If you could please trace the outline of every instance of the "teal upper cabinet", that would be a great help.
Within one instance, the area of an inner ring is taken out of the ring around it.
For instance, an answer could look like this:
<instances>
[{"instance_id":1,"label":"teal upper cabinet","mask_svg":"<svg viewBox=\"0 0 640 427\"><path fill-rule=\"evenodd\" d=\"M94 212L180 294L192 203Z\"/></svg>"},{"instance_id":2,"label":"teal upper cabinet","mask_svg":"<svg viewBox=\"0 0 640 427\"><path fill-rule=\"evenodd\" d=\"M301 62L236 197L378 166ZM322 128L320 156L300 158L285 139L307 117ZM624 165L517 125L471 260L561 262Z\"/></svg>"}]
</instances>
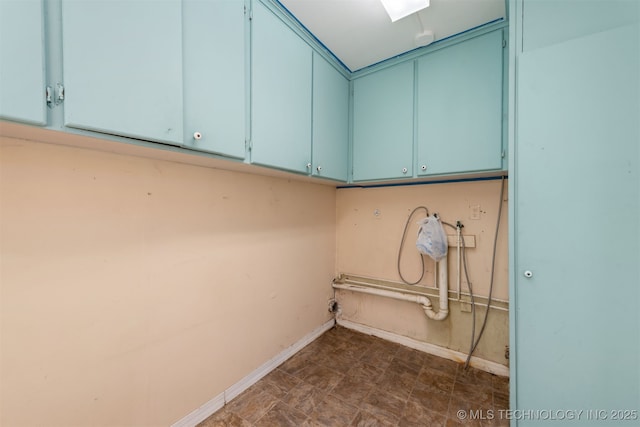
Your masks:
<instances>
[{"instance_id":1,"label":"teal upper cabinet","mask_svg":"<svg viewBox=\"0 0 640 427\"><path fill-rule=\"evenodd\" d=\"M353 130L353 180L357 181L412 177L413 144L414 72L414 64L411 60L359 78L354 81Z\"/></svg>"},{"instance_id":2,"label":"teal upper cabinet","mask_svg":"<svg viewBox=\"0 0 640 427\"><path fill-rule=\"evenodd\" d=\"M251 103L251 162L296 172L308 173L311 166L311 134L312 82L312 49L278 17L258 1L254 1L252 25Z\"/></svg>"},{"instance_id":3,"label":"teal upper cabinet","mask_svg":"<svg viewBox=\"0 0 640 427\"><path fill-rule=\"evenodd\" d=\"M245 153L245 21L244 4L243 0L183 0L184 117L184 145L190 148L244 159Z\"/></svg>"},{"instance_id":4,"label":"teal upper cabinet","mask_svg":"<svg viewBox=\"0 0 640 427\"><path fill-rule=\"evenodd\" d=\"M181 145L183 136L182 47L182 6L180 0L166 0L159 2L129 1L79 1L63 0L62 8L63 26L63 61L65 90L64 113L66 126L130 137Z\"/></svg>"},{"instance_id":5,"label":"teal upper cabinet","mask_svg":"<svg viewBox=\"0 0 640 427\"><path fill-rule=\"evenodd\" d=\"M502 30L479 36L421 57L418 61L417 82L417 163L419 175L444 174L502 169L503 69L503 41Z\"/></svg>"},{"instance_id":6,"label":"teal upper cabinet","mask_svg":"<svg viewBox=\"0 0 640 427\"><path fill-rule=\"evenodd\" d=\"M46 123L44 33L43 0L1 0L0 5L0 118L15 120L41 125Z\"/></svg>"},{"instance_id":7,"label":"teal upper cabinet","mask_svg":"<svg viewBox=\"0 0 640 427\"><path fill-rule=\"evenodd\" d=\"M347 170L349 123L349 81L318 54L314 54L313 67L313 132L312 143L313 175L343 181L347 181Z\"/></svg>"}]
</instances>

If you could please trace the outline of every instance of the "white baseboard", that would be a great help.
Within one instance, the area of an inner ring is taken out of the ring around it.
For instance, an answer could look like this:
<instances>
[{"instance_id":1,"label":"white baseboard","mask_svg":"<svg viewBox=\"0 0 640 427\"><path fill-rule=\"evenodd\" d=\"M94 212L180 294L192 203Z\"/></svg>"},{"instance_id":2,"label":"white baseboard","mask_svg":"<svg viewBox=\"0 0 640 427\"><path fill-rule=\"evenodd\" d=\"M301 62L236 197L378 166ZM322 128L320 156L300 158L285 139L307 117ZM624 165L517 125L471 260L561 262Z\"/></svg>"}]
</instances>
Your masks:
<instances>
[{"instance_id":1,"label":"white baseboard","mask_svg":"<svg viewBox=\"0 0 640 427\"><path fill-rule=\"evenodd\" d=\"M335 325L335 319L331 320L322 325L265 363L220 394L215 397L173 424L171 427L194 427L220 409L227 403L257 382L303 348Z\"/></svg>"},{"instance_id":2,"label":"white baseboard","mask_svg":"<svg viewBox=\"0 0 640 427\"><path fill-rule=\"evenodd\" d=\"M238 382L230 387L225 392L225 401L228 402L261 379L299 351L335 325L335 319L331 320L322 325L268 361Z\"/></svg>"},{"instance_id":3,"label":"white baseboard","mask_svg":"<svg viewBox=\"0 0 640 427\"><path fill-rule=\"evenodd\" d=\"M225 404L225 394L223 392L207 402L186 416L174 423L171 427L194 427L214 413L221 409Z\"/></svg>"},{"instance_id":4,"label":"white baseboard","mask_svg":"<svg viewBox=\"0 0 640 427\"><path fill-rule=\"evenodd\" d=\"M432 344L420 341L394 333L382 330L358 323L342 319L337 319L337 324L346 328L355 330L362 333L374 336L412 348L421 351L461 363L465 362L467 358L467 354ZM470 366L501 376L509 376L509 367L473 356L470 361Z\"/></svg>"}]
</instances>

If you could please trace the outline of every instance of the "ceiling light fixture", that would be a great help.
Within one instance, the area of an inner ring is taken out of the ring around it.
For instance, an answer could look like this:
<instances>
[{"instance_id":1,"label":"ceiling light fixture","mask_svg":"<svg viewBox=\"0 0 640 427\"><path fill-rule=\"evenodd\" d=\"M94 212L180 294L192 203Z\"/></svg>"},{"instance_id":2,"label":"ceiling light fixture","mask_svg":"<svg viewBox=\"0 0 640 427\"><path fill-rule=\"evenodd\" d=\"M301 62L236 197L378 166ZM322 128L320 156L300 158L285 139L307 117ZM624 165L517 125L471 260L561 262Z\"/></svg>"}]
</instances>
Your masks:
<instances>
[{"instance_id":1,"label":"ceiling light fixture","mask_svg":"<svg viewBox=\"0 0 640 427\"><path fill-rule=\"evenodd\" d=\"M429 6L429 0L381 0L384 7L392 22L396 22L396 21L421 10Z\"/></svg>"}]
</instances>

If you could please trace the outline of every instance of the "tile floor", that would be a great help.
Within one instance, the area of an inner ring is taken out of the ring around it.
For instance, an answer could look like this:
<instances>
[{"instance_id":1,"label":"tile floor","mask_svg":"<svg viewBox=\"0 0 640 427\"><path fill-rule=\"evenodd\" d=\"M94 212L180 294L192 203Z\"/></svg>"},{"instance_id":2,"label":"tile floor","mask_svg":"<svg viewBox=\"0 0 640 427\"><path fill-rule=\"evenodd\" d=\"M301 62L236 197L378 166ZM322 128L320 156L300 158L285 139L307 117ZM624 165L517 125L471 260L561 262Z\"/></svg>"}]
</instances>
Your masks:
<instances>
[{"instance_id":1,"label":"tile floor","mask_svg":"<svg viewBox=\"0 0 640 427\"><path fill-rule=\"evenodd\" d=\"M197 427L230 426L254 427L269 426L419 426L423 427L450 426L509 426L508 420L502 418L500 410L508 409L508 379L472 368L465 370L457 363L337 326L328 331L203 422ZM457 415L462 410L468 419L460 420Z\"/></svg>"}]
</instances>

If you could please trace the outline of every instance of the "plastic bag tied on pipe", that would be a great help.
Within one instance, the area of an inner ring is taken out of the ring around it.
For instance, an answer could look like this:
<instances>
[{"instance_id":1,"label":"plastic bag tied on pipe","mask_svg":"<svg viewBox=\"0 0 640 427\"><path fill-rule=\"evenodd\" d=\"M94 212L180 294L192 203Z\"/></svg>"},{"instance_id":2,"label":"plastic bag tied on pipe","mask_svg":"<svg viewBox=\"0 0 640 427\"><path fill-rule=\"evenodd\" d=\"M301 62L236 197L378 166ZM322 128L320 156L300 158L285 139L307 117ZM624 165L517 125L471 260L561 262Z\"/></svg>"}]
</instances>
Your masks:
<instances>
[{"instance_id":1,"label":"plastic bag tied on pipe","mask_svg":"<svg viewBox=\"0 0 640 427\"><path fill-rule=\"evenodd\" d=\"M423 254L427 255L436 261L439 261L446 256L448 248L448 241L443 227L438 217L432 215L418 222L420 227L418 233L416 244L418 251Z\"/></svg>"}]
</instances>

